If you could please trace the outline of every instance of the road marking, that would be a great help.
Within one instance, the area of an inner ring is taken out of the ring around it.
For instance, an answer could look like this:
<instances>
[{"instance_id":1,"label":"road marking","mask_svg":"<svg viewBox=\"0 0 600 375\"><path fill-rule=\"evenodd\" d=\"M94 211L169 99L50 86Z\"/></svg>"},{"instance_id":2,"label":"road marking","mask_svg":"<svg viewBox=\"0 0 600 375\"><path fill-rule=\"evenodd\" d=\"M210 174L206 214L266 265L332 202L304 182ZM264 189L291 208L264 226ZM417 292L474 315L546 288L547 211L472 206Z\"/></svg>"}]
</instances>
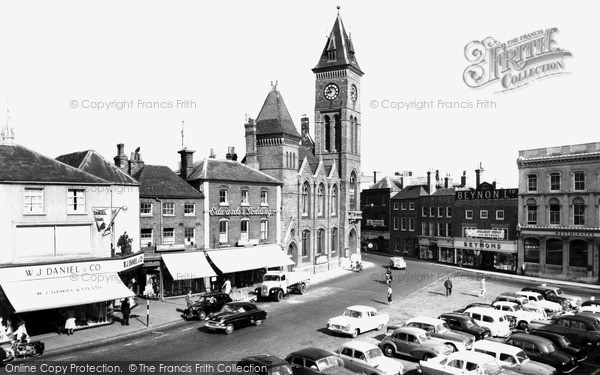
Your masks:
<instances>
[{"instance_id":1,"label":"road marking","mask_svg":"<svg viewBox=\"0 0 600 375\"><path fill-rule=\"evenodd\" d=\"M165 334L158 336L154 337L156 340L156 338L160 338L165 337L171 335L168 333L166 334Z\"/></svg>"},{"instance_id":2,"label":"road marking","mask_svg":"<svg viewBox=\"0 0 600 375\"><path fill-rule=\"evenodd\" d=\"M104 348L106 349L102 349L92 352L93 353L97 353L102 352L108 350L108 348Z\"/></svg>"},{"instance_id":3,"label":"road marking","mask_svg":"<svg viewBox=\"0 0 600 375\"><path fill-rule=\"evenodd\" d=\"M123 346L129 346L133 344L134 343L128 343Z\"/></svg>"},{"instance_id":4,"label":"road marking","mask_svg":"<svg viewBox=\"0 0 600 375\"><path fill-rule=\"evenodd\" d=\"M60 361L67 359L74 358L76 357L74 354L74 356L64 357L57 360Z\"/></svg>"},{"instance_id":5,"label":"road marking","mask_svg":"<svg viewBox=\"0 0 600 375\"><path fill-rule=\"evenodd\" d=\"M182 332L186 331L197 328L195 327L188 327L190 328L186 328L182 330Z\"/></svg>"},{"instance_id":6,"label":"road marking","mask_svg":"<svg viewBox=\"0 0 600 375\"><path fill-rule=\"evenodd\" d=\"M164 332L155 331L152 331L152 333L161 334Z\"/></svg>"}]
</instances>

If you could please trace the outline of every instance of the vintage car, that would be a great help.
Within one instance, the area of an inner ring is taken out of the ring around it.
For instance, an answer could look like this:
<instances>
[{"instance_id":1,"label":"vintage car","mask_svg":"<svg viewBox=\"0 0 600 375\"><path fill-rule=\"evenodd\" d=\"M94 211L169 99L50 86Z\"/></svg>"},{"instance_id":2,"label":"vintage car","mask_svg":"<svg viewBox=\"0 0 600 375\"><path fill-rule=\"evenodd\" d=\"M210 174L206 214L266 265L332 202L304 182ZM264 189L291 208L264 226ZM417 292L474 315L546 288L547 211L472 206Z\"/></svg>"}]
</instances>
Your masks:
<instances>
[{"instance_id":1,"label":"vintage car","mask_svg":"<svg viewBox=\"0 0 600 375\"><path fill-rule=\"evenodd\" d=\"M487 327L491 330L492 335L498 337L507 337L511 332L511 326L512 324L509 318L501 311L491 308L473 307L466 310L463 314L471 317L478 324L482 326Z\"/></svg>"},{"instance_id":2,"label":"vintage car","mask_svg":"<svg viewBox=\"0 0 600 375\"><path fill-rule=\"evenodd\" d=\"M535 320L544 319L547 317L541 314L529 311L525 311L521 305L511 302L494 302L493 305L497 310L504 312L507 316L515 318L517 323L517 327L523 330L526 330L530 321Z\"/></svg>"},{"instance_id":3,"label":"vintage car","mask_svg":"<svg viewBox=\"0 0 600 375\"><path fill-rule=\"evenodd\" d=\"M580 306L577 310L578 313L584 313L595 314L600 315L600 306Z\"/></svg>"},{"instance_id":4,"label":"vintage car","mask_svg":"<svg viewBox=\"0 0 600 375\"><path fill-rule=\"evenodd\" d=\"M538 336L546 338L553 342L557 348L566 352L572 355L576 358L578 362L582 362L588 358L588 354L587 347L581 344L572 343L569 339L564 336L557 333L550 332L544 331L539 331L535 330L528 333Z\"/></svg>"},{"instance_id":5,"label":"vintage car","mask_svg":"<svg viewBox=\"0 0 600 375\"><path fill-rule=\"evenodd\" d=\"M472 303L467 305L465 308L460 309L453 311L456 313L463 313L467 310L473 307L477 307L488 308L493 309L494 308L491 304L487 303L475 302L477 303Z\"/></svg>"},{"instance_id":6,"label":"vintage car","mask_svg":"<svg viewBox=\"0 0 600 375\"><path fill-rule=\"evenodd\" d=\"M327 323L327 327L331 332L340 333L352 336L354 338L367 331L376 329L381 330L389 321L389 316L386 314L381 314L374 308L368 306L357 305L346 308L342 315L330 319Z\"/></svg>"},{"instance_id":7,"label":"vintage car","mask_svg":"<svg viewBox=\"0 0 600 375\"><path fill-rule=\"evenodd\" d=\"M587 300L583 302L582 302L581 306L583 307L588 306L596 306L600 307L600 300L592 299L588 300Z\"/></svg>"},{"instance_id":8,"label":"vintage car","mask_svg":"<svg viewBox=\"0 0 600 375\"><path fill-rule=\"evenodd\" d=\"M596 352L600 351L600 315L583 314L564 314L560 316L553 317L548 320L535 320L530 322L528 326L529 330L534 330L557 333L563 335L572 342L585 345L590 353Z\"/></svg>"},{"instance_id":9,"label":"vintage car","mask_svg":"<svg viewBox=\"0 0 600 375\"><path fill-rule=\"evenodd\" d=\"M224 304L232 301L231 297L228 294L220 292L211 292L202 294L197 301L193 303L191 307L184 310L184 315L186 319L191 319L195 317L203 321L209 314L220 311Z\"/></svg>"},{"instance_id":10,"label":"vintage car","mask_svg":"<svg viewBox=\"0 0 600 375\"><path fill-rule=\"evenodd\" d=\"M470 317L468 316L456 313L444 313L437 318L444 320L452 330L468 333L474 336L476 340L481 340L487 337L491 337L491 331L489 328L480 326Z\"/></svg>"},{"instance_id":11,"label":"vintage car","mask_svg":"<svg viewBox=\"0 0 600 375\"><path fill-rule=\"evenodd\" d=\"M416 317L408 320L405 326L410 327L420 328L428 332L432 337L444 340L445 344L452 347L453 351L470 349L474 341L474 336L470 334L452 330L444 320L428 317Z\"/></svg>"},{"instance_id":12,"label":"vintage car","mask_svg":"<svg viewBox=\"0 0 600 375\"><path fill-rule=\"evenodd\" d=\"M552 375L556 373L556 369L554 367L532 360L524 353L522 349L503 343L489 340L481 340L474 343L473 347L473 351L486 354L495 358L503 369L509 370L528 375Z\"/></svg>"},{"instance_id":13,"label":"vintage car","mask_svg":"<svg viewBox=\"0 0 600 375\"><path fill-rule=\"evenodd\" d=\"M517 375L518 373L508 370L503 369L495 358L486 354L470 351L461 351L451 354L447 357L439 356L426 361L422 360L419 363L422 374L427 375L464 375L468 374L477 375Z\"/></svg>"},{"instance_id":14,"label":"vintage car","mask_svg":"<svg viewBox=\"0 0 600 375\"><path fill-rule=\"evenodd\" d=\"M360 341L349 341L344 344L334 352L344 361L344 367L356 373L362 373L372 375L402 375L404 371L404 367L402 363L392 359L385 357L380 348L373 344Z\"/></svg>"},{"instance_id":15,"label":"vintage car","mask_svg":"<svg viewBox=\"0 0 600 375\"><path fill-rule=\"evenodd\" d=\"M568 302L570 307L575 307L581 304L582 302L580 297L572 296L566 294L559 288L546 285L541 285L537 286L533 286L525 287L521 291L531 291L539 293L547 300L558 303L562 305L566 301Z\"/></svg>"},{"instance_id":16,"label":"vintage car","mask_svg":"<svg viewBox=\"0 0 600 375\"><path fill-rule=\"evenodd\" d=\"M204 326L210 330L222 330L229 335L231 333L236 329L252 324L259 325L268 317L266 311L257 308L257 306L248 302L229 302L223 306L223 307L219 312L209 315L208 320Z\"/></svg>"},{"instance_id":17,"label":"vintage car","mask_svg":"<svg viewBox=\"0 0 600 375\"><path fill-rule=\"evenodd\" d=\"M545 299L543 295L539 293L531 291L520 291L515 293L517 294L526 297L529 301L528 305L539 306L543 308L549 315L556 314L562 311L562 307L560 303L553 302Z\"/></svg>"},{"instance_id":18,"label":"vintage car","mask_svg":"<svg viewBox=\"0 0 600 375\"><path fill-rule=\"evenodd\" d=\"M506 339L505 343L522 349L530 359L553 366L558 371L562 373L569 373L576 369L579 365L576 358L570 354L556 348L554 344L548 339L538 336L525 333L514 333Z\"/></svg>"},{"instance_id":19,"label":"vintage car","mask_svg":"<svg viewBox=\"0 0 600 375\"><path fill-rule=\"evenodd\" d=\"M422 329L410 327L402 327L397 329L389 335L386 335L378 345L386 356L392 357L398 354L409 356L420 360L424 360L441 355L447 355L453 352L453 348L445 344L444 340L431 337L431 335Z\"/></svg>"},{"instance_id":20,"label":"vintage car","mask_svg":"<svg viewBox=\"0 0 600 375\"><path fill-rule=\"evenodd\" d=\"M258 355L244 358L237 363L238 368L242 369L241 373L247 374L251 373L261 375L292 375L293 371L291 365L286 361L278 357L267 355Z\"/></svg>"},{"instance_id":21,"label":"vintage car","mask_svg":"<svg viewBox=\"0 0 600 375\"><path fill-rule=\"evenodd\" d=\"M315 375L319 374L334 375L354 375L355 373L343 367L344 363L343 360L336 356L335 354L328 351L312 347L308 347L291 353L284 359L292 366L293 375Z\"/></svg>"},{"instance_id":22,"label":"vintage car","mask_svg":"<svg viewBox=\"0 0 600 375\"><path fill-rule=\"evenodd\" d=\"M525 297L513 292L505 292L495 298L493 302L512 302L520 305L523 306L529 303L529 300Z\"/></svg>"},{"instance_id":23,"label":"vintage car","mask_svg":"<svg viewBox=\"0 0 600 375\"><path fill-rule=\"evenodd\" d=\"M403 257L393 257L391 258L390 259L389 265L391 268L395 268L403 270L406 269L406 263Z\"/></svg>"}]
</instances>

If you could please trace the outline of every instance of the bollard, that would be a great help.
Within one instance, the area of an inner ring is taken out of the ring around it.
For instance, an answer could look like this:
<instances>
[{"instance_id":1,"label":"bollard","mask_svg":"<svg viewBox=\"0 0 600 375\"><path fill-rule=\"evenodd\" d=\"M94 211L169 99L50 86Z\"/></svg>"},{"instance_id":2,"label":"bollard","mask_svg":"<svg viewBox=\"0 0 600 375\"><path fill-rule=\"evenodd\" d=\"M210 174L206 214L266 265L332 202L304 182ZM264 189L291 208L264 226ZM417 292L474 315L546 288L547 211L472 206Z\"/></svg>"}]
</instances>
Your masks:
<instances>
[{"instance_id":1,"label":"bollard","mask_svg":"<svg viewBox=\"0 0 600 375\"><path fill-rule=\"evenodd\" d=\"M149 305L149 300L148 298L146 299L147 303L146 316L147 320L146 318L146 324L148 328L149 326L149 309L150 303Z\"/></svg>"}]
</instances>

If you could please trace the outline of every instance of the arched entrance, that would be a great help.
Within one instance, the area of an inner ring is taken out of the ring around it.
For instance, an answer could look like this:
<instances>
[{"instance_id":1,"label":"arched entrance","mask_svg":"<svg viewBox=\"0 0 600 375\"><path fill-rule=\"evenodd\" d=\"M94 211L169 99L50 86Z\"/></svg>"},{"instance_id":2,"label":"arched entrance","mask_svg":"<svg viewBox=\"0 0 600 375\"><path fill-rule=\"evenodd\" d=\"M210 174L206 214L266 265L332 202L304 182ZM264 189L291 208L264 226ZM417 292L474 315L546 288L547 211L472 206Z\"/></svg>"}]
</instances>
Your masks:
<instances>
[{"instance_id":1,"label":"arched entrance","mask_svg":"<svg viewBox=\"0 0 600 375\"><path fill-rule=\"evenodd\" d=\"M295 263L297 262L297 258L298 252L295 242L291 242L288 246L287 253L288 257ZM289 271L293 271L294 265L290 265L287 267Z\"/></svg>"},{"instance_id":2,"label":"arched entrance","mask_svg":"<svg viewBox=\"0 0 600 375\"><path fill-rule=\"evenodd\" d=\"M350 231L349 236L349 255L356 254L358 253L358 246L356 230L353 227Z\"/></svg>"}]
</instances>

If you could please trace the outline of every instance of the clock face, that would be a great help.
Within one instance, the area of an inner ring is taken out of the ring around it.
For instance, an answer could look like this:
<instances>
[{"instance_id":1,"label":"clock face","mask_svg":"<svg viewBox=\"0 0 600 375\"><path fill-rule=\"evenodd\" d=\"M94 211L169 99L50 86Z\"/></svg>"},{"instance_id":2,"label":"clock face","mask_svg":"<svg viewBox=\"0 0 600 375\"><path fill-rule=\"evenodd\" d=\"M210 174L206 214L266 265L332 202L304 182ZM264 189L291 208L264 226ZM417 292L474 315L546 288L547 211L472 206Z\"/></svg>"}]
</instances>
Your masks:
<instances>
[{"instance_id":1,"label":"clock face","mask_svg":"<svg viewBox=\"0 0 600 375\"><path fill-rule=\"evenodd\" d=\"M357 99L357 95L358 95L357 91L357 87L353 84L351 87L350 96L351 96L351 100L355 102Z\"/></svg>"},{"instance_id":2,"label":"clock face","mask_svg":"<svg viewBox=\"0 0 600 375\"><path fill-rule=\"evenodd\" d=\"M329 100L333 100L337 97L339 93L339 89L337 85L333 83L330 83L325 86L323 93L325 98Z\"/></svg>"}]
</instances>

